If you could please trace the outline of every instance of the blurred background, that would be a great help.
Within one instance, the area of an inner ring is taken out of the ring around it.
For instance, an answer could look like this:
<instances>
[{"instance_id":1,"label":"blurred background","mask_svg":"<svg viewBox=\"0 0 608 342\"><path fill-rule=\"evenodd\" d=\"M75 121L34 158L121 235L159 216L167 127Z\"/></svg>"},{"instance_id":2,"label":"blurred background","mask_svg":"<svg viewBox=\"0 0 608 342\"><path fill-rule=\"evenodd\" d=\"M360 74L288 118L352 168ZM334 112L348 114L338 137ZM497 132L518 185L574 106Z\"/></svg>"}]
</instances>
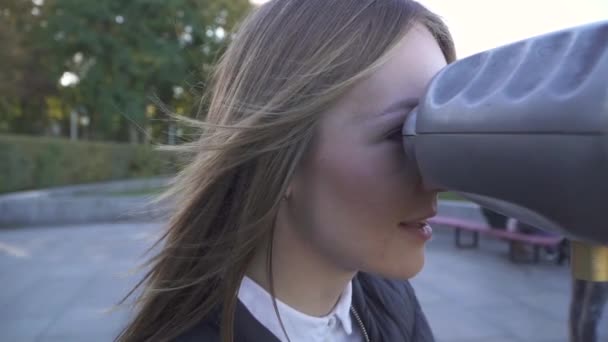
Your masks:
<instances>
[{"instance_id":1,"label":"blurred background","mask_svg":"<svg viewBox=\"0 0 608 342\"><path fill-rule=\"evenodd\" d=\"M140 0L127 1L117 0L92 1L70 0L5 0L0 3L0 145L1 174L0 192L12 191L75 183L143 176L167 172L147 149L134 146L154 144L174 144L188 133L168 120L167 111L195 117L213 63L226 45L231 28L253 5L247 0L174 0L162 1ZM79 143L65 144L68 139ZM89 160L82 159L84 150ZM118 163L107 163L108 159Z\"/></svg>"},{"instance_id":2,"label":"blurred background","mask_svg":"<svg viewBox=\"0 0 608 342\"><path fill-rule=\"evenodd\" d=\"M143 148L121 147L122 152L109 152L113 145L93 145L88 142L108 142L133 145L174 144L188 136L187 129L168 120L167 111L195 117L206 104L199 99L205 89L211 68L229 39L231 28L253 7L264 0L172 0L163 1L141 0L124 1L116 0L92 1L66 0L3 0L0 8L0 160L11 161L0 164L0 192L6 192L73 183L142 176L166 172ZM423 0L424 4L444 17L454 35L459 57L553 30L608 18L608 2L604 0L583 0L575 2L564 0L507 1L467 0ZM69 139L96 152L86 154L94 160L97 154L130 161L130 170L120 170L127 162L112 165L96 159L89 168L82 165L85 160L72 161L79 154L77 144L61 144ZM56 161L58 152L64 160L61 176L46 156L52 150ZM36 162L27 158L34 153ZM64 173L66 167L72 168L71 172ZM37 144L45 147L42 151Z\"/></svg>"},{"instance_id":3,"label":"blurred background","mask_svg":"<svg viewBox=\"0 0 608 342\"><path fill-rule=\"evenodd\" d=\"M113 312L113 306L137 279L130 271L143 261L142 254L160 233L163 222L158 208L146 204L167 185L168 177L180 169L177 156L154 149L158 144L178 144L193 138L192 132L169 119L169 112L193 118L203 113L207 102L202 98L213 66L231 38L231 32L240 19L264 0L1 0L0 5L0 269L0 341L110 341L129 315L127 311ZM568 267L553 264L552 254L536 263L514 264L507 256L509 245L496 239L483 239L478 249L454 248L450 229L437 229L435 241L430 247L428 265L414 283L439 341L566 341L570 289ZM444 18L454 35L459 58L531 36L575 25L608 19L608 1L604 0L457 0L420 0ZM443 194L439 214L506 229L508 218L496 225L493 215L453 194ZM608 342L608 320L604 319L602 336ZM522 246L520 253L533 253Z\"/></svg>"}]
</instances>

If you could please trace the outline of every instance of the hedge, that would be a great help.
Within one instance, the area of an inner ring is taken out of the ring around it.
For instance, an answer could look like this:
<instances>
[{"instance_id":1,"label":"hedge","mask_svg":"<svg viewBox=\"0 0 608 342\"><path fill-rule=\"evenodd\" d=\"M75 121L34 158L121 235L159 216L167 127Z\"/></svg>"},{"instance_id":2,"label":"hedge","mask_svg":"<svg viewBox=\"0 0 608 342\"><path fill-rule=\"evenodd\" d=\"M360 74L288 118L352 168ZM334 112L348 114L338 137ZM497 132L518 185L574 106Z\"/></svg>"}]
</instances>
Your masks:
<instances>
[{"instance_id":1,"label":"hedge","mask_svg":"<svg viewBox=\"0 0 608 342\"><path fill-rule=\"evenodd\" d=\"M0 135L0 193L67 185L172 174L176 171L176 165L175 156L167 152L161 152L148 145L137 145L114 143L89 142L79 141L75 142L65 139L32 136Z\"/></svg>"}]
</instances>

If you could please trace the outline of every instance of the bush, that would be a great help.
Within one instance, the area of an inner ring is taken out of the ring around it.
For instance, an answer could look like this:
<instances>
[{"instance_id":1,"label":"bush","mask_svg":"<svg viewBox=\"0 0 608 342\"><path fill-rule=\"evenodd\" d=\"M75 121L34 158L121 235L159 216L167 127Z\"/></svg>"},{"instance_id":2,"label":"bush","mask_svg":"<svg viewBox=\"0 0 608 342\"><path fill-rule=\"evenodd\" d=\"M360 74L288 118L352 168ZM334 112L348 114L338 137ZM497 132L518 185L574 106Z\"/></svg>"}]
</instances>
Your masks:
<instances>
[{"instance_id":1,"label":"bush","mask_svg":"<svg viewBox=\"0 0 608 342\"><path fill-rule=\"evenodd\" d=\"M168 152L155 151L153 146L112 143L86 142L79 141L75 142L64 139L32 136L0 135L0 193L57 186L133 178L166 175L176 172L177 161L176 156Z\"/></svg>"}]
</instances>

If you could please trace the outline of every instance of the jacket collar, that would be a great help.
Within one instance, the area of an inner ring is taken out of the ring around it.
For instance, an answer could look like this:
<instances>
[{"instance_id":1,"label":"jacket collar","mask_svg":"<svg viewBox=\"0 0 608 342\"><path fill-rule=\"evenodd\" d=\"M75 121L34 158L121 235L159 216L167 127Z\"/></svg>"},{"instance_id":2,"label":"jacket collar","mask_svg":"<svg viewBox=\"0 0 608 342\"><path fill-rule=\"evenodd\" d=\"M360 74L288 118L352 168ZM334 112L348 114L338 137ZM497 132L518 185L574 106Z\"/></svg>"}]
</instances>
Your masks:
<instances>
[{"instance_id":1,"label":"jacket collar","mask_svg":"<svg viewBox=\"0 0 608 342\"><path fill-rule=\"evenodd\" d=\"M291 339L296 341L305 340L322 340L328 331L328 327L333 326L338 329L342 330L349 335L352 333L352 321L350 311L352 300L352 282L349 282L332 311L324 317L315 317L302 313L277 299L276 304L283 324ZM272 296L263 288L250 278L245 277L241 283L238 295L239 300L248 308L251 314L267 328L277 336L283 336L284 332L278 319L274 308Z\"/></svg>"}]
</instances>

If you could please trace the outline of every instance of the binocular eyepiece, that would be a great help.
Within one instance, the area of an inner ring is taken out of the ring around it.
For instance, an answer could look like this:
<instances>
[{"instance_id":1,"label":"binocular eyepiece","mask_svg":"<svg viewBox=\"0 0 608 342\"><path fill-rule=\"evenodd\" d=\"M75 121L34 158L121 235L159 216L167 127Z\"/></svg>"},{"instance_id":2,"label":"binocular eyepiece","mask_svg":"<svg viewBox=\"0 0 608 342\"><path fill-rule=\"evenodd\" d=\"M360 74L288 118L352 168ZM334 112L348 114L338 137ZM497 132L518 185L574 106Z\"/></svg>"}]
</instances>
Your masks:
<instances>
[{"instance_id":1,"label":"binocular eyepiece","mask_svg":"<svg viewBox=\"0 0 608 342\"><path fill-rule=\"evenodd\" d=\"M435 76L418 106L403 125L403 140L405 153L417 166L425 184L428 188L454 191L486 207L540 228L556 232L579 241L608 244L608 143L608 21L575 27L538 36L483 52L450 64Z\"/></svg>"}]
</instances>

